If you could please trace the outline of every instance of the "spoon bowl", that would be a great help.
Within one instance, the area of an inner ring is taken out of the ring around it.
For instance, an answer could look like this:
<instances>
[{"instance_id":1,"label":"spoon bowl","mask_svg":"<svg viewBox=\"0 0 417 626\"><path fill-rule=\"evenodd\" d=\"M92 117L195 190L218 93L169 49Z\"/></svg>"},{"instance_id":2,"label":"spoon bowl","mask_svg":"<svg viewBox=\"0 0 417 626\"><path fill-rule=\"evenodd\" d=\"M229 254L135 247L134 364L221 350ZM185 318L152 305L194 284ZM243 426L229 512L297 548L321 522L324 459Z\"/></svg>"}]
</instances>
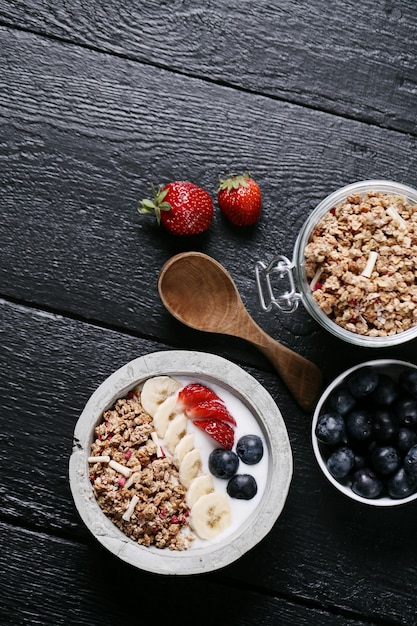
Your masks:
<instances>
[{"instance_id":1,"label":"spoon bowl","mask_svg":"<svg viewBox=\"0 0 417 626\"><path fill-rule=\"evenodd\" d=\"M158 288L162 303L175 318L193 329L238 337L248 341L262 351L272 363L298 403L304 410L311 411L314 407L320 393L322 384L322 376L317 366L267 335L255 322L246 309L234 282L230 275L223 266L210 256L197 252L185 252L177 255L168 260L162 268L158 279Z\"/></svg>"}]
</instances>

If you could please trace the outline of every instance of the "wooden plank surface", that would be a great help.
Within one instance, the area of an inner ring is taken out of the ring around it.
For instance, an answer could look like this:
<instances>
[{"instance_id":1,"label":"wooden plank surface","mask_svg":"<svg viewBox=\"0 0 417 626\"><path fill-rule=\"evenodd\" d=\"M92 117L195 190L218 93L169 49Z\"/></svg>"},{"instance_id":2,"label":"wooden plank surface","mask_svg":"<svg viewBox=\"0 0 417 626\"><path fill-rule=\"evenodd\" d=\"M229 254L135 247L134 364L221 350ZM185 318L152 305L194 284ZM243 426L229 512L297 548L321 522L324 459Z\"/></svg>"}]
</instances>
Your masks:
<instances>
[{"instance_id":1,"label":"wooden plank surface","mask_svg":"<svg viewBox=\"0 0 417 626\"><path fill-rule=\"evenodd\" d=\"M76 47L47 41L35 35L1 30L5 70L2 74L2 145L0 149L0 181L3 191L3 214L6 225L0 233L2 254L1 291L8 297L80 316L86 315L107 324L167 339L172 336L172 324L154 297L158 273L164 261L179 250L197 247L221 261L233 276L251 313L269 332L311 356L321 345L322 335L301 311L293 318L262 315L255 290L253 262L281 253L291 257L297 233L311 210L325 196L342 185L361 179L381 177L412 184L417 165L416 141L414 137L220 87ZM137 215L138 200L149 193L150 183L181 178L191 179L214 193L220 173L247 167L260 182L264 195L264 213L259 226L243 233L228 226L217 211L213 226L205 236L187 241L174 239L158 229L152 219Z\"/></svg>"},{"instance_id":2,"label":"wooden plank surface","mask_svg":"<svg viewBox=\"0 0 417 626\"><path fill-rule=\"evenodd\" d=\"M413 0L382 1L376 0L349 1L339 0L332 2L331 11L326 0L283 0L273 3L263 0L253 3L232 0L225 5L220 1L203 0L197 4L191 1L163 4L154 0L134 5L127 0L113 4L97 2L84 3L79 1L38 4L31 1L0 0L0 18L3 23L116 54L182 74L199 77L249 91L358 119L415 134L416 120L415 97L417 81L415 70L417 17Z\"/></svg>"},{"instance_id":3,"label":"wooden plank surface","mask_svg":"<svg viewBox=\"0 0 417 626\"><path fill-rule=\"evenodd\" d=\"M376 356L373 350L342 345L319 328L301 307L294 316L261 313L255 287L253 262L281 253L291 257L297 235L308 214L322 198L344 184L367 178L387 178L414 185L417 171L415 73L417 11L413 2L335 1L330 12L325 0L275 3L210 2L80 3L0 1L0 185L1 191L0 250L0 624L116 624L139 619L131 600L140 588L144 596L167 599L158 616L167 621L178 598L186 599L188 611L184 624L198 622L202 605L209 620L221 624L409 625L417 624L414 586L416 504L384 511L356 505L339 495L321 476L310 446L310 417L301 412L265 358L241 341L191 331L171 318L159 300L155 283L163 262L176 252L197 248L217 258L230 271L251 314L266 331L319 364L327 381L350 365ZM226 356L254 375L275 398L287 424L294 455L294 478L283 514L263 542L237 562L219 572L199 577L166 579L128 568L96 544L77 516L68 487L68 464L75 422L94 387L126 361L151 351L176 348L196 349ZM248 168L262 186L264 213L256 228L239 230L228 225L217 210L210 232L189 240L172 238L136 211L138 200L147 195L151 184L185 177L209 189L214 199L219 176ZM415 342L376 354L415 361ZM140 618L155 619L155 605L143 608Z\"/></svg>"},{"instance_id":4,"label":"wooden plank surface","mask_svg":"<svg viewBox=\"0 0 417 626\"><path fill-rule=\"evenodd\" d=\"M354 616L339 616L315 606L304 606L281 596L268 596L252 584L244 587L234 585L232 581L208 576L194 577L162 577L133 569L101 551L95 543L86 544L23 529L16 532L16 528L0 522L0 569L7 572L2 585L3 598L0 602L0 617L2 626L15 626L19 624L40 624L44 626L91 626L120 624L126 622L141 623L157 620L164 623L189 624L200 623L203 614L206 621L220 624L250 626L261 623L266 626L295 622L300 626L319 623L323 626L364 626L370 623ZM154 597L165 599L159 602L145 600ZM16 588L12 581L19 577L20 585ZM28 568L28 556L32 567Z\"/></svg>"},{"instance_id":5,"label":"wooden plank surface","mask_svg":"<svg viewBox=\"0 0 417 626\"><path fill-rule=\"evenodd\" d=\"M16 542L25 540L27 530L87 546L93 555L89 570L105 571L113 568L115 559L97 546L78 518L68 487L67 466L75 423L89 395L104 378L128 360L165 346L85 323L3 302L0 311L2 352L0 362L2 372L0 396L7 398L2 411L2 450L0 472L8 480L1 483L2 521L15 526ZM252 551L224 570L206 576L213 584L247 588L267 597L286 597L297 615L301 597L303 606L331 608L339 617L344 614L354 621L361 614L371 621L395 619L401 624L410 624L415 611L413 570L415 554L410 550L415 532L416 504L383 512L351 503L328 485L320 474L312 454L309 434L310 420L285 395L281 396L276 376L248 369L277 398L286 421L294 456L294 476L285 509L270 534ZM55 564L63 545L52 540L55 547L45 551L46 539L41 539L40 547L35 545L37 567L45 568L45 576L62 566ZM79 572L76 581L70 571L65 574L76 588L90 585L81 567L71 562L70 567ZM194 582L201 594L206 582ZM95 592L95 586L84 592L83 597ZM76 553L86 549L73 545ZM104 599L108 590L100 589ZM141 580L148 575L135 574ZM9 588L5 596L11 601ZM47 605L44 613L51 617Z\"/></svg>"}]
</instances>

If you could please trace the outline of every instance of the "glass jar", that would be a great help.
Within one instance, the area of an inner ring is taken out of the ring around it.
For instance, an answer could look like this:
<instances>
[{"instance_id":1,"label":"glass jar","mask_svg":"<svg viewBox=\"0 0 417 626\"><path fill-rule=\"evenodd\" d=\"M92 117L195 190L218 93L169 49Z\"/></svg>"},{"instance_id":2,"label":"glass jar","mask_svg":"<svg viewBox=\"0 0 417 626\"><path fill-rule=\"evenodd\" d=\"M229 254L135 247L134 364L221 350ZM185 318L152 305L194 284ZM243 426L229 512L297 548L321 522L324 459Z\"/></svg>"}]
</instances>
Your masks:
<instances>
[{"instance_id":1,"label":"glass jar","mask_svg":"<svg viewBox=\"0 0 417 626\"><path fill-rule=\"evenodd\" d=\"M337 324L321 309L313 297L313 293L305 272L304 250L310 239L313 229L324 215L333 207L344 201L347 197L353 194L365 194L370 191L381 192L405 197L410 203L417 205L417 191L411 187L388 180L365 180L348 185L327 196L312 212L301 229L296 241L292 261L282 255L277 255L268 263L259 260L255 266L256 280L261 307L266 311L271 311L275 307L286 313L293 313L301 302L312 317L325 329L339 338L353 344L369 347L385 347L400 344L417 337L417 325L393 335L375 337L350 331ZM277 295L275 283L285 284L284 291Z\"/></svg>"}]
</instances>

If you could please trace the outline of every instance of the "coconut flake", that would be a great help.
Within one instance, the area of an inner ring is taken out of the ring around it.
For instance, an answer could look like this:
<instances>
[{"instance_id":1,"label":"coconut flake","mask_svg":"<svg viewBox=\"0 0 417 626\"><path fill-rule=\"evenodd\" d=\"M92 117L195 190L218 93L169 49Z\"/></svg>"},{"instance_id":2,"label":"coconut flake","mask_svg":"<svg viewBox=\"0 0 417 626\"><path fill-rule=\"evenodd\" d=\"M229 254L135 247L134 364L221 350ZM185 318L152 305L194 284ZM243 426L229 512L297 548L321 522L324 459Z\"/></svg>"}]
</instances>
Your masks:
<instances>
[{"instance_id":1,"label":"coconut flake","mask_svg":"<svg viewBox=\"0 0 417 626\"><path fill-rule=\"evenodd\" d=\"M134 472L128 479L125 484L124 487L126 488L130 488L130 486L136 482L140 476L140 472Z\"/></svg>"},{"instance_id":2,"label":"coconut flake","mask_svg":"<svg viewBox=\"0 0 417 626\"><path fill-rule=\"evenodd\" d=\"M156 432L152 432L151 435L151 437L156 446L156 455L159 459L160 458L164 456L159 442L158 436Z\"/></svg>"},{"instance_id":3,"label":"coconut flake","mask_svg":"<svg viewBox=\"0 0 417 626\"><path fill-rule=\"evenodd\" d=\"M130 521L130 519L134 511L136 505L139 500L139 498L135 493L131 499L129 503L128 507L125 512L122 516L122 519L126 521Z\"/></svg>"},{"instance_id":4,"label":"coconut flake","mask_svg":"<svg viewBox=\"0 0 417 626\"><path fill-rule=\"evenodd\" d=\"M103 456L90 456L88 459L88 463L94 464L95 463L109 463L110 461L110 456L106 455L101 455Z\"/></svg>"},{"instance_id":5,"label":"coconut flake","mask_svg":"<svg viewBox=\"0 0 417 626\"><path fill-rule=\"evenodd\" d=\"M322 272L323 271L321 266L319 266L316 271L315 274L310 283L310 289L313 290L319 279Z\"/></svg>"},{"instance_id":6,"label":"coconut flake","mask_svg":"<svg viewBox=\"0 0 417 626\"><path fill-rule=\"evenodd\" d=\"M390 205L387 209L386 211L389 216L395 221L397 222L399 227L403 230L408 230L407 224L405 220L403 219L394 206Z\"/></svg>"},{"instance_id":7,"label":"coconut flake","mask_svg":"<svg viewBox=\"0 0 417 626\"><path fill-rule=\"evenodd\" d=\"M109 467L113 468L116 471L120 473L127 478L129 478L132 472L133 471L129 468L113 460L110 460L109 465Z\"/></svg>"},{"instance_id":8,"label":"coconut flake","mask_svg":"<svg viewBox=\"0 0 417 626\"><path fill-rule=\"evenodd\" d=\"M374 251L370 251L368 259L365 267L361 274L364 277L370 278L372 274L376 261L378 257L378 253Z\"/></svg>"}]
</instances>

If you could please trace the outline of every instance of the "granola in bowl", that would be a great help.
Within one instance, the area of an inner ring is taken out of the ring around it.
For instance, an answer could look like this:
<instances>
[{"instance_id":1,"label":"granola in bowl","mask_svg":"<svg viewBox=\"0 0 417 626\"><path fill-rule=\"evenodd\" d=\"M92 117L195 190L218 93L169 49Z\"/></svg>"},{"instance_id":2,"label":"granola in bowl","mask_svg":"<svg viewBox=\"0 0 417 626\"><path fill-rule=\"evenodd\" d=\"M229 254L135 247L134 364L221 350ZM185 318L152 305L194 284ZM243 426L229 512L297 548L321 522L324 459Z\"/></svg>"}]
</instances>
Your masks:
<instances>
[{"instance_id":1,"label":"granola in bowl","mask_svg":"<svg viewBox=\"0 0 417 626\"><path fill-rule=\"evenodd\" d=\"M371 337L384 337L397 334L412 328L417 322L417 203L412 203L401 195L370 190L365 193L353 193L327 211L314 228L304 251L305 259L305 270L315 301L324 313L337 324L348 331Z\"/></svg>"},{"instance_id":2,"label":"granola in bowl","mask_svg":"<svg viewBox=\"0 0 417 626\"><path fill-rule=\"evenodd\" d=\"M139 399L134 393L130 397L119 399L111 409L104 412L102 421L95 429L95 438L91 447L91 455L88 460L90 470L89 475L98 504L106 515L129 537L140 545L177 550L186 549L192 540L191 534L183 531L189 530L188 518L189 514L186 498L186 490L179 480L178 470L170 457L158 455L158 445L154 437L154 429L152 417L144 411Z\"/></svg>"},{"instance_id":3,"label":"granola in bowl","mask_svg":"<svg viewBox=\"0 0 417 626\"><path fill-rule=\"evenodd\" d=\"M284 507L292 475L292 453L286 428L279 410L271 396L253 377L226 359L206 353L173 350L148 354L124 365L101 384L88 401L75 427L73 451L70 460L70 485L76 508L87 527L100 543L119 558L139 568L161 574L191 574L215 570L233 562L259 542L272 528ZM199 395L203 386L211 401L206 401ZM238 461L229 474L230 461ZM216 417L209 415L215 404Z\"/></svg>"}]
</instances>

